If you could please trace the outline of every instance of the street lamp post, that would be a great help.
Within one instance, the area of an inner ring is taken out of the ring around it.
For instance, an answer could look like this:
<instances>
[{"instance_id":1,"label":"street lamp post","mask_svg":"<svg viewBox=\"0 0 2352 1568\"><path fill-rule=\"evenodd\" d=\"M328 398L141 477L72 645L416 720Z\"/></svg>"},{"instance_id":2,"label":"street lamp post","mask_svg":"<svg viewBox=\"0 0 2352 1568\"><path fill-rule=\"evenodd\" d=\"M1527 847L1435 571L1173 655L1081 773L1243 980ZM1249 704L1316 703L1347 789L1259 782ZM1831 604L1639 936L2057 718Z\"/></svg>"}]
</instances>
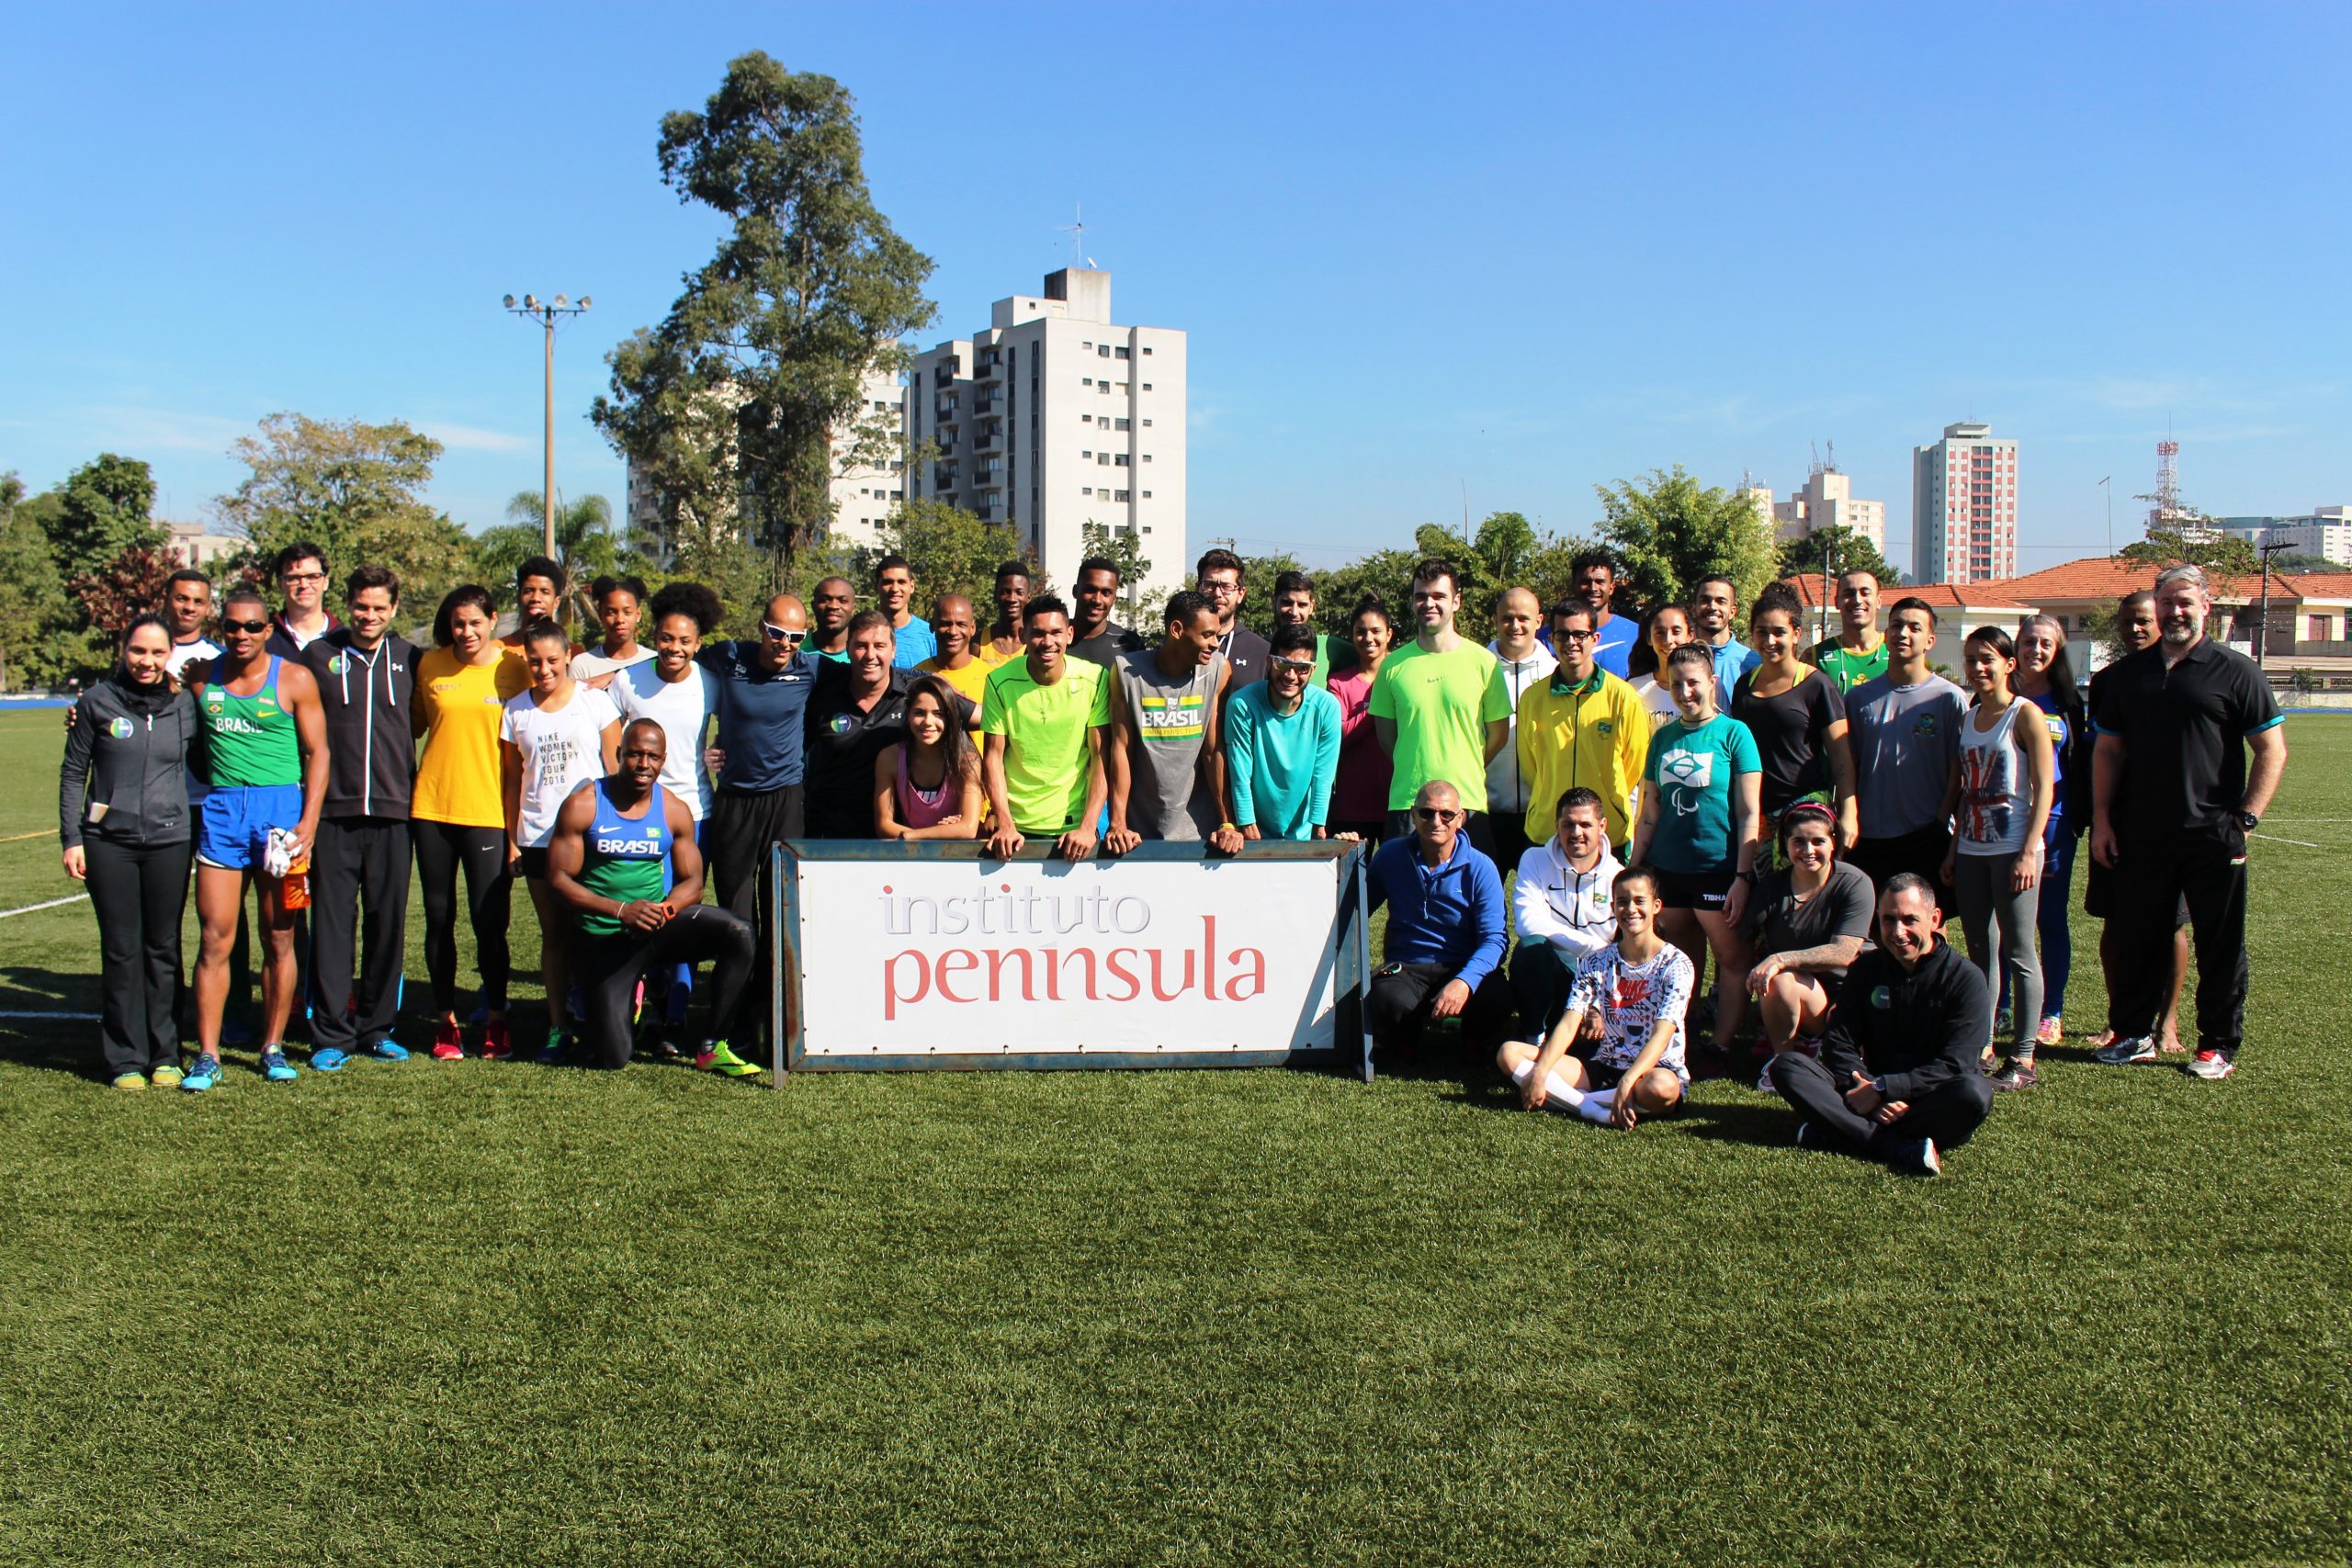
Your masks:
<instances>
[{"instance_id":1,"label":"street lamp post","mask_svg":"<svg viewBox=\"0 0 2352 1568\"><path fill-rule=\"evenodd\" d=\"M554 409L552 386L556 321L560 317L577 315L590 309L592 301L585 294L574 304L561 293L546 302L527 293L518 304L514 295L504 295L502 305L511 312L540 321L544 333L543 530L543 551L551 559L556 550L553 465Z\"/></svg>"}]
</instances>

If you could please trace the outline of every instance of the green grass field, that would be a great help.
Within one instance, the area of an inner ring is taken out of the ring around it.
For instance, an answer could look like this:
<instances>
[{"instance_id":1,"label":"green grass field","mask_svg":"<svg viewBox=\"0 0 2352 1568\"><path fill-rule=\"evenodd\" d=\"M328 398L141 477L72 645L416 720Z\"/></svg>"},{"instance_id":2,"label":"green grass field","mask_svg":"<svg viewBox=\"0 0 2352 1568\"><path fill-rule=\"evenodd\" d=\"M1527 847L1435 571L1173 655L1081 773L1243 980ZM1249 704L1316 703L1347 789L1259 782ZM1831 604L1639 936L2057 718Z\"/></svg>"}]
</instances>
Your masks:
<instances>
[{"instance_id":1,"label":"green grass field","mask_svg":"<svg viewBox=\"0 0 2352 1568\"><path fill-rule=\"evenodd\" d=\"M1513 1109L1494 1084L1283 1073L814 1075L777 1093L648 1065L616 1077L421 1059L275 1087L243 1070L209 1096L113 1094L94 1075L93 1025L0 1021L0 1562L485 1563L1273 1562L2340 1562L2351 1556L2352 1303L2343 1114L2352 1049L2343 903L2352 870L2352 720L2297 718L2286 790L2254 854L2255 992L2244 1069L2220 1086L2170 1069L2099 1069L2070 1041L1932 1184L1790 1146L1791 1115L1747 1087L1702 1083L1686 1116L1626 1136ZM0 908L67 895L53 837L56 714L0 715ZM86 903L0 919L0 1009L93 1010L96 940ZM2080 921L2070 1032L2103 1018L2092 928Z\"/></svg>"}]
</instances>

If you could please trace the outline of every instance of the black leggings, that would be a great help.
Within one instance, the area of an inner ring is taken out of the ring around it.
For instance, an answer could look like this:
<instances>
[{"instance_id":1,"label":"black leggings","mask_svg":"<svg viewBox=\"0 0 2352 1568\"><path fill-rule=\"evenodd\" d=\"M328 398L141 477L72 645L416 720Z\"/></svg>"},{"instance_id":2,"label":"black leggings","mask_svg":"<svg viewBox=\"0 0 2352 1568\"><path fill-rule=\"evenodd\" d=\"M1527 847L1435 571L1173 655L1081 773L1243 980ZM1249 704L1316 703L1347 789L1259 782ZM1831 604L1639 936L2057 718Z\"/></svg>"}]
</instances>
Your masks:
<instances>
[{"instance_id":1,"label":"black leggings","mask_svg":"<svg viewBox=\"0 0 2352 1568\"><path fill-rule=\"evenodd\" d=\"M102 966L100 1051L109 1077L145 1072L177 1062L180 1049L172 1010L182 955L182 913L189 882L189 854L186 843L141 846L118 844L94 835L85 840L87 889L97 919Z\"/></svg>"},{"instance_id":2,"label":"black leggings","mask_svg":"<svg viewBox=\"0 0 2352 1568\"><path fill-rule=\"evenodd\" d=\"M419 819L411 824L425 919L425 953L433 1009L436 1017L453 1012L456 1006L456 888L462 864L484 1006L492 1012L505 1011L511 964L508 933L512 879L508 872L507 838L503 829L474 827Z\"/></svg>"},{"instance_id":3,"label":"black leggings","mask_svg":"<svg viewBox=\"0 0 2352 1568\"><path fill-rule=\"evenodd\" d=\"M637 983L649 972L662 972L674 964L714 961L711 1040L729 1042L752 966L754 941L752 926L717 906L698 904L683 908L649 936L624 931L616 935L582 937L578 953L582 975L591 976L585 994L588 1059L594 1065L618 1069L629 1061L633 1040L631 1013Z\"/></svg>"}]
</instances>

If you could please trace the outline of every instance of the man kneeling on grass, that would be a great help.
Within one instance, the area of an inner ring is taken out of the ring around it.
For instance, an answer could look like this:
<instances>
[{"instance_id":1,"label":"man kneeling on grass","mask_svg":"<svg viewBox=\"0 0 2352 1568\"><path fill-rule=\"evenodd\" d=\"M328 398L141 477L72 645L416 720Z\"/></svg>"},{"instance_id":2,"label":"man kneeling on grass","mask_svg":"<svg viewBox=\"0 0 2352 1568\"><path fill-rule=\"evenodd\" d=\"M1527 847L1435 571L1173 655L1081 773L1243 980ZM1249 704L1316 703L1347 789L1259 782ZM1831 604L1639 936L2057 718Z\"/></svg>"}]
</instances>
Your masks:
<instances>
[{"instance_id":1,"label":"man kneeling on grass","mask_svg":"<svg viewBox=\"0 0 2352 1568\"><path fill-rule=\"evenodd\" d=\"M661 724L642 717L627 725L620 738L617 773L578 787L562 804L547 851L548 882L557 897L573 909L581 935L580 973L586 977L586 1034L590 1064L613 1069L627 1066L632 1052L634 996L645 974L669 972L675 964L714 962L712 1033L695 1059L698 1068L742 1077L760 1070L736 1055L728 1043L752 966L754 938L751 925L718 906L702 904L704 868L689 808L659 783L668 743Z\"/></svg>"},{"instance_id":2,"label":"man kneeling on grass","mask_svg":"<svg viewBox=\"0 0 2352 1568\"><path fill-rule=\"evenodd\" d=\"M1617 874L1611 896L1619 937L1579 963L1566 1010L1538 1048L1525 1042L1507 1042L1496 1060L1520 1087L1522 1104L1532 1111L1552 1104L1600 1123L1630 1131L1643 1115L1655 1115L1679 1105L1689 1082L1683 1019L1696 981L1689 956L1657 934L1654 922L1663 907L1654 874L1637 867ZM1589 1016L1598 1014L1602 1023L1600 1037L1585 1061L1570 1054Z\"/></svg>"},{"instance_id":3,"label":"man kneeling on grass","mask_svg":"<svg viewBox=\"0 0 2352 1568\"><path fill-rule=\"evenodd\" d=\"M1798 1143L1883 1161L1898 1172L1929 1177L1940 1173L1940 1153L1966 1141L1989 1112L1994 1092L1978 1065L1991 1028L1990 995L1983 974L1940 936L1942 919L1926 879L1907 871L1892 876L1878 903L1879 947L1861 954L1848 969L1817 1059L1792 1051L1772 1057L1768 1072L1773 1088L1799 1111Z\"/></svg>"}]
</instances>

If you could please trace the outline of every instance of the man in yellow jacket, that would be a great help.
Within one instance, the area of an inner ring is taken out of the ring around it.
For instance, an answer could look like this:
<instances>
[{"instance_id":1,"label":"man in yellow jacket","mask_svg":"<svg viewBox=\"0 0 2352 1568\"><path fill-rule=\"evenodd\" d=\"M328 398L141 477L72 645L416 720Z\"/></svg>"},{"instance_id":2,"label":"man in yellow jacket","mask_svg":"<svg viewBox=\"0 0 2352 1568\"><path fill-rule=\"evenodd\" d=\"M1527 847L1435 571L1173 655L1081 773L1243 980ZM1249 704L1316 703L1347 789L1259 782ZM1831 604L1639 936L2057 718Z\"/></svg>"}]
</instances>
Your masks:
<instances>
[{"instance_id":1,"label":"man in yellow jacket","mask_svg":"<svg viewBox=\"0 0 2352 1568\"><path fill-rule=\"evenodd\" d=\"M1529 783L1528 837L1538 845L1552 837L1552 808L1566 790L1577 787L1593 789L1603 804L1609 842L1621 848L1629 841L1652 727L1643 702L1627 682L1598 667L1592 610L1580 600L1557 604L1552 611L1553 647L1560 661L1548 681L1530 686L1520 699L1515 739L1522 775Z\"/></svg>"}]
</instances>

